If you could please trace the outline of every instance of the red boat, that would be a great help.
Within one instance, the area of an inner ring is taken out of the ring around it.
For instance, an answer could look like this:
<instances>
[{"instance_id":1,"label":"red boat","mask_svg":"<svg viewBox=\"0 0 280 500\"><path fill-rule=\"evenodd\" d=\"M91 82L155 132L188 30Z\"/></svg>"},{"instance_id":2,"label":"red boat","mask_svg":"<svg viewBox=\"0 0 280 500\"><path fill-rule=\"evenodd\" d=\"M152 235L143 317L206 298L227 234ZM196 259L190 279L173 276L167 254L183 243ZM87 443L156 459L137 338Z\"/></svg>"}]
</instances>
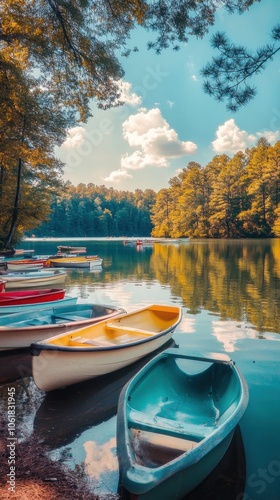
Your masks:
<instances>
[{"instance_id":1,"label":"red boat","mask_svg":"<svg viewBox=\"0 0 280 500\"><path fill-rule=\"evenodd\" d=\"M44 302L50 302L58 300L64 299L65 295L66 289L53 288L49 289L22 291L18 291L4 292L0 293L0 306L9 306L27 304L32 304Z\"/></svg>"},{"instance_id":2,"label":"red boat","mask_svg":"<svg viewBox=\"0 0 280 500\"><path fill-rule=\"evenodd\" d=\"M5 282L0 280L0 293L3 292L4 292L5 288Z\"/></svg>"}]
</instances>

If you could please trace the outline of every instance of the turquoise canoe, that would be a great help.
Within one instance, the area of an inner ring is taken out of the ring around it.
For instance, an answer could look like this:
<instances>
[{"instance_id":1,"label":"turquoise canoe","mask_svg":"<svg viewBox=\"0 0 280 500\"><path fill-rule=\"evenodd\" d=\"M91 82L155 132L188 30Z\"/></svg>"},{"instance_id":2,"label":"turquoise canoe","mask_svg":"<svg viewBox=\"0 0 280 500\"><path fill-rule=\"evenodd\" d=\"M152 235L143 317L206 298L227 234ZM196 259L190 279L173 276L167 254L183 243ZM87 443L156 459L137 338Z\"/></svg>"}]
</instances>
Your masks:
<instances>
[{"instance_id":1,"label":"turquoise canoe","mask_svg":"<svg viewBox=\"0 0 280 500\"><path fill-rule=\"evenodd\" d=\"M125 313L124 309L109 305L93 304L91 303L77 304L77 297L70 299L68 303L64 300L49 303L43 308L41 303L37 309L27 311L22 308L20 313L0 316L0 351L29 347L32 342L41 341L51 336L64 332L69 332L121 314Z\"/></svg>"},{"instance_id":2,"label":"turquoise canoe","mask_svg":"<svg viewBox=\"0 0 280 500\"><path fill-rule=\"evenodd\" d=\"M205 357L187 355L179 349L169 349L157 356L132 378L122 391L119 399L117 421L117 450L120 472L120 487L124 487L134 499L152 500L156 499L169 500L181 499L201 483L212 471L222 459L230 444L236 427L244 413L248 403L248 388L245 380L228 356L209 354Z\"/></svg>"}]
</instances>

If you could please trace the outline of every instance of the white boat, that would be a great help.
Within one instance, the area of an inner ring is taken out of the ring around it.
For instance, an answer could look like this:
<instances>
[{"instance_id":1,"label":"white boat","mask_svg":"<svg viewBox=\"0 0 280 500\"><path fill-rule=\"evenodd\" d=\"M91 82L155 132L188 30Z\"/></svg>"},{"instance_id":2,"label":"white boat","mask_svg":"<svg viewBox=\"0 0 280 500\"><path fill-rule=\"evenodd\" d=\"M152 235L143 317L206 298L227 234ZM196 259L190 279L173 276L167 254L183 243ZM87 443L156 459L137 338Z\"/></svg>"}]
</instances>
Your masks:
<instances>
[{"instance_id":1,"label":"white boat","mask_svg":"<svg viewBox=\"0 0 280 500\"><path fill-rule=\"evenodd\" d=\"M34 253L35 252L34 249L27 250L25 249L15 249L13 253L13 257L19 256L23 256L28 255L28 256Z\"/></svg>"},{"instance_id":2,"label":"white boat","mask_svg":"<svg viewBox=\"0 0 280 500\"><path fill-rule=\"evenodd\" d=\"M27 262L29 263L22 263L24 262L19 263L13 262L15 263L9 262L8 261L6 265L8 270L15 271L33 270L42 269L43 267L43 263L37 262L39 263L34 262L34 263Z\"/></svg>"},{"instance_id":3,"label":"white boat","mask_svg":"<svg viewBox=\"0 0 280 500\"><path fill-rule=\"evenodd\" d=\"M60 245L57 247L59 252L64 253L69 253L69 254L73 253L73 252L78 254L82 253L86 253L87 249L85 246L70 246Z\"/></svg>"},{"instance_id":4,"label":"white boat","mask_svg":"<svg viewBox=\"0 0 280 500\"><path fill-rule=\"evenodd\" d=\"M128 366L159 348L170 340L176 327L181 320L182 315L181 308L177 306L153 305L112 319L103 321L94 325L52 337L44 341L31 344L33 378L38 388L45 391L49 391L73 384L106 374Z\"/></svg>"},{"instance_id":5,"label":"white boat","mask_svg":"<svg viewBox=\"0 0 280 500\"><path fill-rule=\"evenodd\" d=\"M48 270L43 270L20 272L9 272L0 274L1 279L5 282L5 289L18 288L35 287L47 285L51 285L64 282L67 275L66 271L56 269L51 272Z\"/></svg>"},{"instance_id":6,"label":"white boat","mask_svg":"<svg viewBox=\"0 0 280 500\"><path fill-rule=\"evenodd\" d=\"M97 256L74 256L76 257L71 256L73 257L54 258L50 258L48 262L50 263L50 266L54 267L75 268L88 268L98 267L102 266L103 259Z\"/></svg>"}]
</instances>

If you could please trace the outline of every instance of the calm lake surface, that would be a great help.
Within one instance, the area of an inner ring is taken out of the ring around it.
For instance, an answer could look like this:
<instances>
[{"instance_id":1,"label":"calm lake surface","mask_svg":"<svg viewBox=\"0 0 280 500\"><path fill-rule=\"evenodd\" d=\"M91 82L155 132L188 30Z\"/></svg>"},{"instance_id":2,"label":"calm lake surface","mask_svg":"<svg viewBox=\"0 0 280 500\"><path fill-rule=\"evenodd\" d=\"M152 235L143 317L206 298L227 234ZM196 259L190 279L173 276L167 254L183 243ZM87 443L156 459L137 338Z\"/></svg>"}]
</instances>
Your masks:
<instances>
[{"instance_id":1,"label":"calm lake surface","mask_svg":"<svg viewBox=\"0 0 280 500\"><path fill-rule=\"evenodd\" d=\"M183 318L173 337L178 346L193 352L226 352L234 360L247 380L250 396L249 406L240 424L246 462L241 471L237 452L229 469L228 479L237 477L234 488L231 484L229 492L220 497L220 481L212 481L213 497L241 500L280 500L280 435L279 431L280 403L280 240L226 241L206 240L160 243L137 250L135 246L124 245L122 240L66 239L65 244L86 245L88 254L97 254L103 258L102 270L68 270L65 284L68 296L78 296L78 302L90 302L120 306L129 311L152 303L177 304L183 307ZM5 412L8 387L15 387L17 398L17 425L18 439L25 441L34 433L49 444L52 450L51 457L56 460L62 459L69 468L83 466L92 483L94 491L104 498L118 491L118 469L115 434L117 401L121 388L139 368L141 364L110 375L47 394L37 389L30 374L30 354L17 351L0 354L0 382L1 410ZM35 255L46 255L56 253L57 247L64 240L23 241L21 248L35 250ZM238 482L238 476L244 474L244 482Z\"/></svg>"}]
</instances>

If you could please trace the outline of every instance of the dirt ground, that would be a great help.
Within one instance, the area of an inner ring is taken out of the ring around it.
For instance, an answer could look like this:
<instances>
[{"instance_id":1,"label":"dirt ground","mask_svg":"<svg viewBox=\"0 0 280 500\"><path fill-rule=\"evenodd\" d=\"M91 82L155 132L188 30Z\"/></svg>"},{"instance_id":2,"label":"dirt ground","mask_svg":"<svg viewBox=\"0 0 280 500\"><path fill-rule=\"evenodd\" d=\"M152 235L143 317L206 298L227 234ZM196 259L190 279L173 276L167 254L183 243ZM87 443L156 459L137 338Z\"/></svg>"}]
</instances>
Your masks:
<instances>
[{"instance_id":1,"label":"dirt ground","mask_svg":"<svg viewBox=\"0 0 280 500\"><path fill-rule=\"evenodd\" d=\"M33 437L26 440L22 443L15 442L15 455L11 453L4 436L4 422L0 422L0 500L100 500L105 497L96 496L90 489L83 471L73 471L66 470L62 463L51 461L48 456L48 448ZM8 476L15 460L15 491L9 490L13 485L12 478ZM106 500L115 500L120 497L116 495L110 496L106 495Z\"/></svg>"}]
</instances>

